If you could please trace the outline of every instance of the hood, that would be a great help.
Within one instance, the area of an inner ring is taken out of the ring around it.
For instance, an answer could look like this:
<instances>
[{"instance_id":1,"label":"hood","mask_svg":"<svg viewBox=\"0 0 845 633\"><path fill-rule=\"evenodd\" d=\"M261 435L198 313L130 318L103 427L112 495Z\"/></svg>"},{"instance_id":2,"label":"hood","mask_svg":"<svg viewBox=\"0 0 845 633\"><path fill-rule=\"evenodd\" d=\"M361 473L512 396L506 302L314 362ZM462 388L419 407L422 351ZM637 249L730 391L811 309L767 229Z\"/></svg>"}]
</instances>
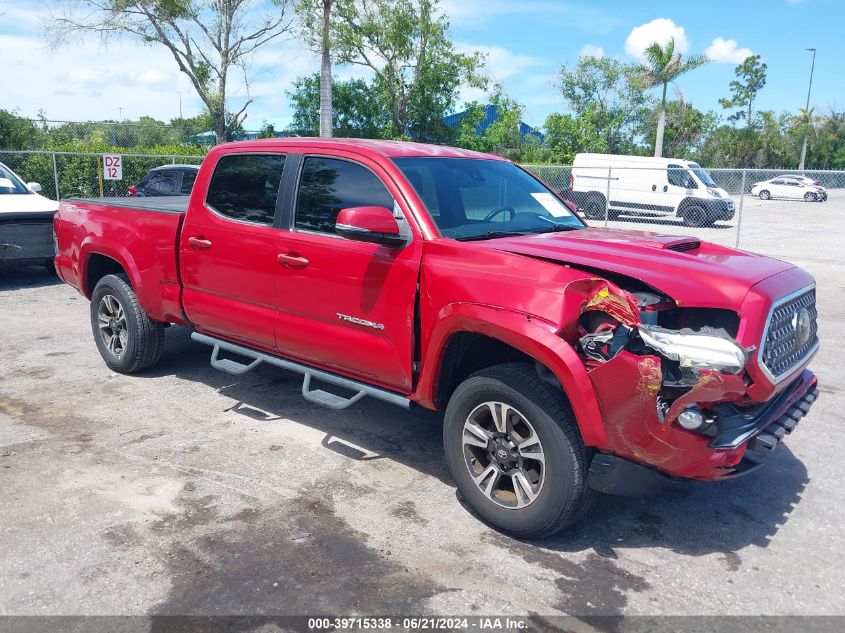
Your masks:
<instances>
[{"instance_id":1,"label":"hood","mask_svg":"<svg viewBox=\"0 0 845 633\"><path fill-rule=\"evenodd\" d=\"M511 237L475 242L485 247L587 269L619 274L642 281L686 306L718 307L737 310L751 287L765 279L795 266L778 260L701 241L694 237L672 236L642 231L589 228L573 231Z\"/></svg>"},{"instance_id":2,"label":"hood","mask_svg":"<svg viewBox=\"0 0 845 633\"><path fill-rule=\"evenodd\" d=\"M0 194L0 214L9 213L26 213L30 212L34 213L53 212L57 210L59 203L36 193L26 193L24 194Z\"/></svg>"}]
</instances>

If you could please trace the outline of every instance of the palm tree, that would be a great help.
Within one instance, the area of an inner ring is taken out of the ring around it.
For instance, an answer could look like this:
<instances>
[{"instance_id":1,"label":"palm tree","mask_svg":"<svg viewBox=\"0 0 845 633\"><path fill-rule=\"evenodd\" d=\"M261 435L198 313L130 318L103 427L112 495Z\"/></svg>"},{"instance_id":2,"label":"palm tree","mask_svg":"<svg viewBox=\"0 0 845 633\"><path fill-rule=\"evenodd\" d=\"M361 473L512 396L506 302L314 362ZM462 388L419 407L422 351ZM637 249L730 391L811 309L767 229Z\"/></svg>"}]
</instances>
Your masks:
<instances>
[{"instance_id":1,"label":"palm tree","mask_svg":"<svg viewBox=\"0 0 845 633\"><path fill-rule=\"evenodd\" d=\"M679 101L683 102L683 96L675 81L680 76L705 64L709 61L705 55L695 55L683 61L681 54L675 52L675 42L672 38L663 46L656 42L647 48L645 52L647 63L638 66L637 71L646 89L662 86L662 96L658 119L655 146L655 157L662 156L666 114L666 107L667 89L670 83L674 85L678 93Z\"/></svg>"},{"instance_id":2,"label":"palm tree","mask_svg":"<svg viewBox=\"0 0 845 633\"><path fill-rule=\"evenodd\" d=\"M332 0L322 0L322 41L320 87L320 137L332 137L332 89L330 43L330 21Z\"/></svg>"},{"instance_id":3,"label":"palm tree","mask_svg":"<svg viewBox=\"0 0 845 633\"><path fill-rule=\"evenodd\" d=\"M814 114L815 107L805 109L799 109L799 114L795 119L793 124L796 129L800 131L803 136L803 140L799 166L799 170L803 171L804 169L809 137L815 137Z\"/></svg>"}]
</instances>

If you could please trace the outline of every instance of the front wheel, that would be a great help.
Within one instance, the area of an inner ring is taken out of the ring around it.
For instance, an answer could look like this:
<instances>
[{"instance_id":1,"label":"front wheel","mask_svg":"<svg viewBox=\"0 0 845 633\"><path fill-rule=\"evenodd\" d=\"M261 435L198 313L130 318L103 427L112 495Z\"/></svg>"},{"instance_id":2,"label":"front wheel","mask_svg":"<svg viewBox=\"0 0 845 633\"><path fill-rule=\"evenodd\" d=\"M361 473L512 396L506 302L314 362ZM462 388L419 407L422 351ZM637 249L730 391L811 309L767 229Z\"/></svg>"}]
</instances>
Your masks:
<instances>
[{"instance_id":1,"label":"front wheel","mask_svg":"<svg viewBox=\"0 0 845 633\"><path fill-rule=\"evenodd\" d=\"M158 362L162 354L164 339L164 324L151 320L140 306L136 294L124 274L104 276L97 284L92 295L90 307L91 326L99 352L109 368L119 373L127 374L150 368Z\"/></svg>"},{"instance_id":2,"label":"front wheel","mask_svg":"<svg viewBox=\"0 0 845 633\"><path fill-rule=\"evenodd\" d=\"M571 409L560 391L540 379L532 365L514 363L490 367L471 376L458 386L447 405L444 426L444 443L448 467L464 500L479 517L494 528L520 538L538 538L551 535L575 523L587 509L592 493L586 483L589 453L582 443Z\"/></svg>"},{"instance_id":3,"label":"front wheel","mask_svg":"<svg viewBox=\"0 0 845 633\"><path fill-rule=\"evenodd\" d=\"M769 200L771 196L770 192L769 191L764 189L759 192L759 198L762 200Z\"/></svg>"},{"instance_id":4,"label":"front wheel","mask_svg":"<svg viewBox=\"0 0 845 633\"><path fill-rule=\"evenodd\" d=\"M711 225L714 221L707 212L705 208L699 205L691 205L684 210L682 216L684 224L693 227L702 227Z\"/></svg>"},{"instance_id":5,"label":"front wheel","mask_svg":"<svg viewBox=\"0 0 845 633\"><path fill-rule=\"evenodd\" d=\"M817 199L816 193L808 192L804 194L804 200L807 202L815 202Z\"/></svg>"}]
</instances>

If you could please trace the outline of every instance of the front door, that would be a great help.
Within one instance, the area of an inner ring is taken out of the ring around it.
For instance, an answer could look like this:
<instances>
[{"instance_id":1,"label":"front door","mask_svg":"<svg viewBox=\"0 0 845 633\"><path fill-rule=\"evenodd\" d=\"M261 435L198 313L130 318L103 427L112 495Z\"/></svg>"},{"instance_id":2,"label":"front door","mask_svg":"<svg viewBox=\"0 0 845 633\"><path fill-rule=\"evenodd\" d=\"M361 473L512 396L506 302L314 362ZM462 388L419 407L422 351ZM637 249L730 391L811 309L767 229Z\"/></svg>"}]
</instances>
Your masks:
<instances>
[{"instance_id":1,"label":"front door","mask_svg":"<svg viewBox=\"0 0 845 633\"><path fill-rule=\"evenodd\" d=\"M182 231L180 246L180 264L183 287L182 301L186 314L197 330L273 351L275 347L274 330L276 309L275 276L277 271L276 244L278 229L273 227L285 158L284 154L264 153L233 153L220 156L210 180L206 200L192 200Z\"/></svg>"},{"instance_id":2,"label":"front door","mask_svg":"<svg viewBox=\"0 0 845 633\"><path fill-rule=\"evenodd\" d=\"M664 188L664 206L675 211L679 208L680 203L686 198L691 196L695 196L698 185L685 166L678 164L669 164L667 170L667 184Z\"/></svg>"},{"instance_id":3,"label":"front door","mask_svg":"<svg viewBox=\"0 0 845 633\"><path fill-rule=\"evenodd\" d=\"M410 216L396 184L378 165L349 152L322 152L318 155L300 156L296 190L291 202L290 230L279 232L277 251L282 257L277 270L277 299L276 343L279 353L404 392L412 390L412 359L414 339L414 314L421 253L421 243L416 229L406 222ZM408 243L400 248L348 240L335 234L335 221L340 209L359 206L382 206L391 209L408 236Z\"/></svg>"}]
</instances>

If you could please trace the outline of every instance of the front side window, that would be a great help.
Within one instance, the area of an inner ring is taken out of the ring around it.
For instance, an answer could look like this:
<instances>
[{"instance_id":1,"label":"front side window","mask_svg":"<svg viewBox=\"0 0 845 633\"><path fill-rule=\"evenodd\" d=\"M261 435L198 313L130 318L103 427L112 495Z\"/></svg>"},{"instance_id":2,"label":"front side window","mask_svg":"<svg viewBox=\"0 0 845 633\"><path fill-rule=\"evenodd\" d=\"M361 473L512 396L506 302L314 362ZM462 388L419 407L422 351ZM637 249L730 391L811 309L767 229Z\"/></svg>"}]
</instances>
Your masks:
<instances>
[{"instance_id":1,"label":"front side window","mask_svg":"<svg viewBox=\"0 0 845 633\"><path fill-rule=\"evenodd\" d=\"M399 157L392 159L414 188L443 236L461 240L484 239L514 235L583 228L581 221L541 182L510 162L489 159L431 157Z\"/></svg>"},{"instance_id":2,"label":"front side window","mask_svg":"<svg viewBox=\"0 0 845 633\"><path fill-rule=\"evenodd\" d=\"M688 181L691 179L684 168L679 165L674 165L670 164L667 169L667 178L670 185L686 188L688 187Z\"/></svg>"},{"instance_id":3,"label":"front side window","mask_svg":"<svg viewBox=\"0 0 845 633\"><path fill-rule=\"evenodd\" d=\"M363 206L380 206L393 210L394 202L392 197L382 181L372 172L362 165L345 160L313 156L305 157L299 184L295 215L295 225L296 229L330 233L334 233L337 216L342 209Z\"/></svg>"},{"instance_id":4,"label":"front side window","mask_svg":"<svg viewBox=\"0 0 845 633\"><path fill-rule=\"evenodd\" d=\"M196 171L191 170L189 171L184 171L183 173L181 187L181 195L188 195L191 193L193 185L195 181L197 173Z\"/></svg>"},{"instance_id":5,"label":"front side window","mask_svg":"<svg viewBox=\"0 0 845 633\"><path fill-rule=\"evenodd\" d=\"M217 163L208 188L206 202L214 211L235 220L259 224L271 225L274 218L285 156L280 154L231 154L222 157Z\"/></svg>"}]
</instances>

